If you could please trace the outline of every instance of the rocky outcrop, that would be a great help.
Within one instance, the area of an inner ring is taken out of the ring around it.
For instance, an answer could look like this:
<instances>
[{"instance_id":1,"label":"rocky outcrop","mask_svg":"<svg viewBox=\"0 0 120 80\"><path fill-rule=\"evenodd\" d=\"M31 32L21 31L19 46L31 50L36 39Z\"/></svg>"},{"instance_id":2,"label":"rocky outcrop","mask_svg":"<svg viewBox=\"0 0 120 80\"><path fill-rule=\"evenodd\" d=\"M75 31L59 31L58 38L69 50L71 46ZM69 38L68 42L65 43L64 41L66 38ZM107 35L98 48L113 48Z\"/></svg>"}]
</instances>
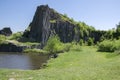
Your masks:
<instances>
[{"instance_id":1,"label":"rocky outcrop","mask_svg":"<svg viewBox=\"0 0 120 80\"><path fill-rule=\"evenodd\" d=\"M74 32L75 25L66 20L63 20L61 16L63 15L56 12L56 11L48 7L48 5L41 5L43 6L38 6L32 22L30 23L29 28L31 29L27 30L27 28L23 35L24 37L28 37L31 41L34 41L41 42L43 46L45 45L49 37L55 34L56 34L61 38L59 39L63 42L69 42L73 41L73 40L75 36L75 30Z\"/></svg>"},{"instance_id":2,"label":"rocky outcrop","mask_svg":"<svg viewBox=\"0 0 120 80\"><path fill-rule=\"evenodd\" d=\"M50 17L50 10L48 6L41 6L39 7L38 5L38 7L35 14L32 22L30 26L31 26L29 37L30 39L38 42L42 42L44 44L47 40L49 36L50 32L49 34L50 30L50 21L49 23Z\"/></svg>"},{"instance_id":3,"label":"rocky outcrop","mask_svg":"<svg viewBox=\"0 0 120 80\"><path fill-rule=\"evenodd\" d=\"M56 23L51 23L51 36L53 34L57 34L60 38L61 41L64 42L64 43L73 41L74 37L75 37L75 33L74 29L75 25L70 23L71 22L65 21L56 21Z\"/></svg>"},{"instance_id":4,"label":"rocky outcrop","mask_svg":"<svg viewBox=\"0 0 120 80\"><path fill-rule=\"evenodd\" d=\"M50 36L56 35L56 33L59 37L61 41L65 43L74 41L79 42L81 38L82 40L83 38L84 42L88 40L89 38L90 37L95 39L95 42L99 41L101 36L102 36L101 33L98 32L89 28L91 26L86 25L83 21L83 23L79 23L73 22L75 21L69 18L65 15L63 15L57 12L53 9L49 8L49 6L47 5L40 5L42 6L38 6L33 19L28 28L29 29L26 29L23 35L23 36L28 38L29 40L30 38L30 41L40 42L42 44L41 47L43 47L46 43ZM81 26L82 24L82 28Z\"/></svg>"},{"instance_id":5,"label":"rocky outcrop","mask_svg":"<svg viewBox=\"0 0 120 80\"><path fill-rule=\"evenodd\" d=\"M20 46L18 46L12 43L9 43L5 44L0 44L0 52L22 52L24 48Z\"/></svg>"},{"instance_id":6,"label":"rocky outcrop","mask_svg":"<svg viewBox=\"0 0 120 80\"><path fill-rule=\"evenodd\" d=\"M22 52L26 49L35 49L33 48L37 49L40 49L41 47L41 45L28 45L30 46L26 45L18 45L12 42L4 42L0 44L0 52Z\"/></svg>"},{"instance_id":7,"label":"rocky outcrop","mask_svg":"<svg viewBox=\"0 0 120 80\"><path fill-rule=\"evenodd\" d=\"M40 43L45 44L47 41L50 35L50 21L49 23L50 19L50 9L47 5L45 6L38 6L35 14L33 20L29 26L30 26L30 31L28 31L26 30L23 35L23 36L28 37L31 41L42 42Z\"/></svg>"},{"instance_id":8,"label":"rocky outcrop","mask_svg":"<svg viewBox=\"0 0 120 80\"><path fill-rule=\"evenodd\" d=\"M10 36L12 33L11 29L8 27L3 28L1 31L0 29L0 34L7 36Z\"/></svg>"}]
</instances>

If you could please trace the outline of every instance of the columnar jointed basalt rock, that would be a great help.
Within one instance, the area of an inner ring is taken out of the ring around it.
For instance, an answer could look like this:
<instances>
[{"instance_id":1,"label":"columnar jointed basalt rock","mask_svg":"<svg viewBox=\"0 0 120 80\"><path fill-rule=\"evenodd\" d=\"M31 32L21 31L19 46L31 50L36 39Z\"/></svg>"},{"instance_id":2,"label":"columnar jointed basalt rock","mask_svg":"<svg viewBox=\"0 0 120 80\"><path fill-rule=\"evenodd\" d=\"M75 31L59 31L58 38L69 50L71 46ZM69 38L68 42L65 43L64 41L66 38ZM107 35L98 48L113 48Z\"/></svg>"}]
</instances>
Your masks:
<instances>
[{"instance_id":1,"label":"columnar jointed basalt rock","mask_svg":"<svg viewBox=\"0 0 120 80\"><path fill-rule=\"evenodd\" d=\"M49 37L54 35L57 34L60 38L61 41L66 43L67 42L72 42L76 37L75 38L76 34L74 28L77 26L72 23L68 21L63 19L62 17L63 15L58 13L52 9L47 6L49 5L41 5L43 6L38 6L32 22L30 24L30 30L26 32L25 30L24 35L30 39L30 40L34 41L41 42L43 46L45 45Z\"/></svg>"},{"instance_id":2,"label":"columnar jointed basalt rock","mask_svg":"<svg viewBox=\"0 0 120 80\"><path fill-rule=\"evenodd\" d=\"M57 21L56 23L52 23L51 26L51 33L54 32L55 34L59 34L57 35L59 36L61 41L65 43L67 42L71 42L74 38L75 33L74 28L76 26L66 21L65 22L63 21Z\"/></svg>"},{"instance_id":3,"label":"columnar jointed basalt rock","mask_svg":"<svg viewBox=\"0 0 120 80\"><path fill-rule=\"evenodd\" d=\"M49 23L50 17L50 10L48 6L48 5L44 6L38 6L35 14L32 22L30 25L30 27L29 38L34 41L41 42L43 44L45 44L48 38L49 38L50 30L50 21Z\"/></svg>"}]
</instances>

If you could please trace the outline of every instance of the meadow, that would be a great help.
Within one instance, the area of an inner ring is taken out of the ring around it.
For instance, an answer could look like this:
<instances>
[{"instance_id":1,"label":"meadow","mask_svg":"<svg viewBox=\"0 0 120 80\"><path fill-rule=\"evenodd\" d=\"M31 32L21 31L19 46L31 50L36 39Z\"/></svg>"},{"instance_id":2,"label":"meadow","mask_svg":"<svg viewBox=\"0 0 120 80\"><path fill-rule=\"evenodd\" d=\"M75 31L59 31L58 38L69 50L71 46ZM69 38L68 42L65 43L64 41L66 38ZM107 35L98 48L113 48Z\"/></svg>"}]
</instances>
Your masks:
<instances>
[{"instance_id":1,"label":"meadow","mask_svg":"<svg viewBox=\"0 0 120 80\"><path fill-rule=\"evenodd\" d=\"M16 70L4 69L0 69L0 79L3 80L119 80L120 78L120 59L120 55L118 54L106 52L98 52L96 47L94 46L83 46L78 48L80 48L80 50L71 50L71 51L59 54L58 58L51 58L50 61L49 59L47 64L43 69L37 70Z\"/></svg>"}]
</instances>

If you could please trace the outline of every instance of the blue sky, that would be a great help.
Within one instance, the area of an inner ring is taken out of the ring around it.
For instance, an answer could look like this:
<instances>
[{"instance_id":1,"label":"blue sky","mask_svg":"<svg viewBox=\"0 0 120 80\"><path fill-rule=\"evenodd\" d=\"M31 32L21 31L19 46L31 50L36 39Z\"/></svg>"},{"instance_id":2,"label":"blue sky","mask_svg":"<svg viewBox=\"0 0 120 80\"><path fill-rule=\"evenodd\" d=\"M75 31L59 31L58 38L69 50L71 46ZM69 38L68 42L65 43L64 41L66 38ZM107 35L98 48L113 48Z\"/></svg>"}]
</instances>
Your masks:
<instances>
[{"instance_id":1,"label":"blue sky","mask_svg":"<svg viewBox=\"0 0 120 80\"><path fill-rule=\"evenodd\" d=\"M116 23L117 25L119 21L120 23L120 4L119 6L120 0L0 0L0 29L2 29L4 27L11 27L12 31L15 32L20 31L24 31L32 20L33 17L37 6L45 4L47 4L52 8L53 8L57 11L63 14L67 14L70 17L77 21L83 21L89 25L94 26L96 29L105 30L111 29L116 27Z\"/></svg>"}]
</instances>

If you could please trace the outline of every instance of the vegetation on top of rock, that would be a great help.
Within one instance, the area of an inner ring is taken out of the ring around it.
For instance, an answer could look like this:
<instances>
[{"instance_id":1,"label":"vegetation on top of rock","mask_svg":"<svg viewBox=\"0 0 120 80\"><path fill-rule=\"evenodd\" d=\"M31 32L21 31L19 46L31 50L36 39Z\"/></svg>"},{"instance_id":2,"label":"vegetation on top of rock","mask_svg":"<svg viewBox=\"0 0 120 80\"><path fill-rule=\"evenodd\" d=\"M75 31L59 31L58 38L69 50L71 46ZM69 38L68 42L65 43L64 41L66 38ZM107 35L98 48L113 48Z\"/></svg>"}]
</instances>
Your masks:
<instances>
[{"instance_id":1,"label":"vegetation on top of rock","mask_svg":"<svg viewBox=\"0 0 120 80\"><path fill-rule=\"evenodd\" d=\"M19 32L15 33L8 37L9 40L18 40L22 37L23 33L24 32Z\"/></svg>"},{"instance_id":2,"label":"vegetation on top of rock","mask_svg":"<svg viewBox=\"0 0 120 80\"><path fill-rule=\"evenodd\" d=\"M61 20L70 22L70 23L74 24L78 23L76 21L75 22L73 18L70 18L66 15L68 14L60 14L61 18Z\"/></svg>"},{"instance_id":3,"label":"vegetation on top of rock","mask_svg":"<svg viewBox=\"0 0 120 80\"><path fill-rule=\"evenodd\" d=\"M56 23L56 20L50 20L50 23Z\"/></svg>"}]
</instances>

